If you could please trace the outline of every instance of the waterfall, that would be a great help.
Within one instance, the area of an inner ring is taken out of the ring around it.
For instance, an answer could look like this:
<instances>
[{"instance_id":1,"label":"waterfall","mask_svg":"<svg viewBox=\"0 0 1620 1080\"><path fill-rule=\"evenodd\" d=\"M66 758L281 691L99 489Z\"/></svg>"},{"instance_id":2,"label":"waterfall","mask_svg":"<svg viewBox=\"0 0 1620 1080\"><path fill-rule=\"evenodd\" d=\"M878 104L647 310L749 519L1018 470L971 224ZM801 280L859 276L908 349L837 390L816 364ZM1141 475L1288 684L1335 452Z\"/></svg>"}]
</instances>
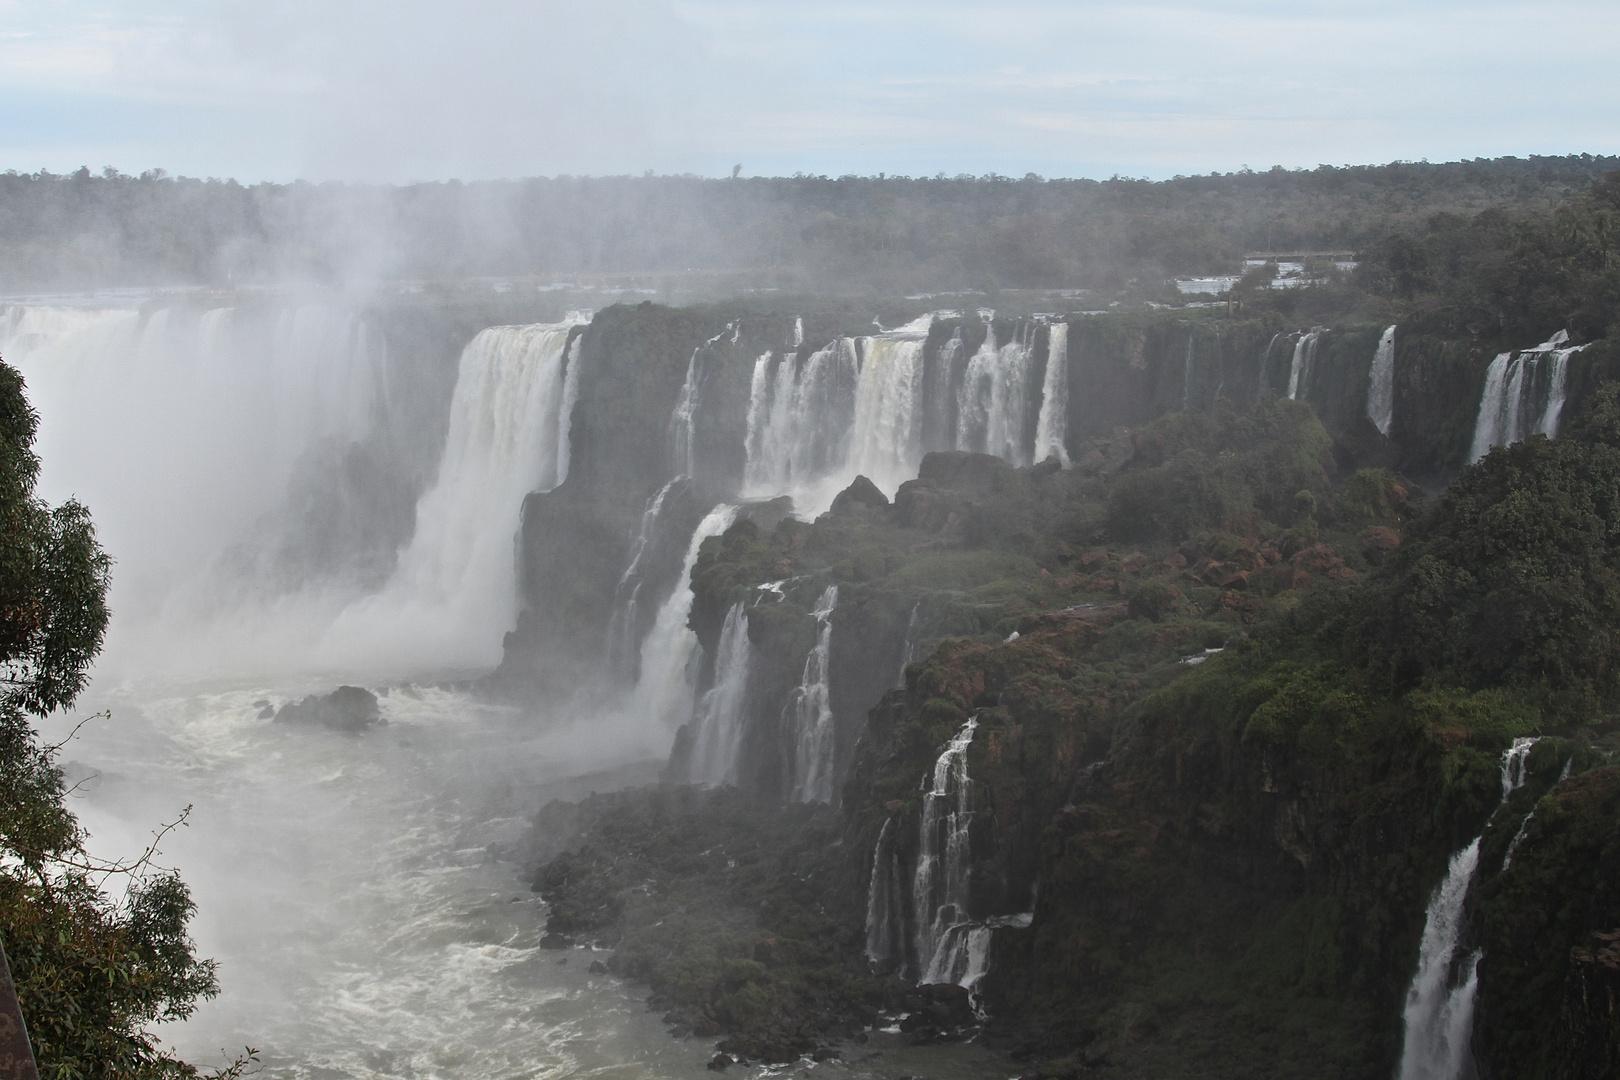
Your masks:
<instances>
[{"instance_id":1,"label":"waterfall","mask_svg":"<svg viewBox=\"0 0 1620 1080\"><path fill-rule=\"evenodd\" d=\"M724 330L693 350L678 399L671 418L670 427L676 471L685 476L696 476L696 416L700 403L703 376L701 358L704 353L728 335L736 342L740 334L740 324L732 321Z\"/></svg>"},{"instance_id":2,"label":"waterfall","mask_svg":"<svg viewBox=\"0 0 1620 1080\"><path fill-rule=\"evenodd\" d=\"M1429 902L1417 969L1407 995L1404 1016L1405 1037L1398 1080L1463 1080L1470 1068L1474 1002L1477 989L1477 966L1484 953L1476 949L1461 957L1465 902L1478 865L1481 837L1477 837L1450 859L1447 875ZM1517 738L1503 756L1501 778L1503 801L1524 782L1524 762L1536 738Z\"/></svg>"},{"instance_id":3,"label":"waterfall","mask_svg":"<svg viewBox=\"0 0 1620 1080\"><path fill-rule=\"evenodd\" d=\"M1587 346L1567 346L1568 333L1560 330L1547 341L1531 349L1498 354L1488 366L1468 462L1476 462L1496 446L1512 444L1536 432L1554 438L1559 431L1566 393L1569 357Z\"/></svg>"},{"instance_id":4,"label":"waterfall","mask_svg":"<svg viewBox=\"0 0 1620 1080\"><path fill-rule=\"evenodd\" d=\"M735 505L720 505L709 512L696 529L689 543L675 591L660 608L640 650L637 681L632 706L636 714L665 729L672 730L694 716L694 664L699 646L697 636L687 625L693 597L691 575L704 539L722 534L734 521L737 510Z\"/></svg>"},{"instance_id":5,"label":"waterfall","mask_svg":"<svg viewBox=\"0 0 1620 1080\"><path fill-rule=\"evenodd\" d=\"M832 584L825 590L813 612L817 622L817 640L806 659L802 681L787 709L794 719L794 801L829 803L833 801L835 735L830 697L830 649L832 629L831 619L838 597L838 587Z\"/></svg>"},{"instance_id":6,"label":"waterfall","mask_svg":"<svg viewBox=\"0 0 1620 1080\"><path fill-rule=\"evenodd\" d=\"M94 513L99 538L118 561L109 603L118 613L97 668L144 676L183 669L211 674L243 664L262 671L265 651L238 632L220 633L215 625L228 605L267 605L324 571L348 590L361 559L380 559L379 576L388 574L394 558L389 540L374 549L350 536L312 538L305 530L286 530L266 516L287 505L290 488L316 458L362 439L389 416L384 395L390 359L384 338L354 310L314 305L275 307L173 307L146 312L124 307L0 306L0 354L26 377L31 404L39 411L40 495L53 503L75 495ZM438 449L412 431L399 432L398 449L408 459L386 478L407 485L419 458L430 461ZM273 549L286 561L262 569L254 556ZM320 632L304 623L297 636L304 649ZM226 554L251 546L251 554L225 565Z\"/></svg>"},{"instance_id":7,"label":"waterfall","mask_svg":"<svg viewBox=\"0 0 1620 1080\"><path fill-rule=\"evenodd\" d=\"M1193 367L1195 336L1189 332L1184 362L1183 399L1182 410L1187 410L1190 406L1190 392Z\"/></svg>"},{"instance_id":8,"label":"waterfall","mask_svg":"<svg viewBox=\"0 0 1620 1080\"><path fill-rule=\"evenodd\" d=\"M969 360L963 381L957 392L958 419L956 448L996 455L1018 466L1029 465L1025 424L1028 399L1027 383L1034 342L1034 323L1021 323L1010 342L998 346L992 320L986 318L986 340Z\"/></svg>"},{"instance_id":9,"label":"waterfall","mask_svg":"<svg viewBox=\"0 0 1620 1080\"><path fill-rule=\"evenodd\" d=\"M1033 458L1038 462L1055 455L1064 467L1069 467L1070 461L1066 446L1069 380L1067 344L1068 323L1059 321L1052 324L1049 329L1048 359L1043 384L1041 405L1038 416Z\"/></svg>"},{"instance_id":10,"label":"waterfall","mask_svg":"<svg viewBox=\"0 0 1620 1080\"><path fill-rule=\"evenodd\" d=\"M450 668L493 667L500 657L502 635L514 624L517 612L516 568L513 547L525 494L551 489L566 480L568 461L564 453L570 434L569 384L577 388L578 351L567 348L575 323L491 327L479 333L462 351L438 481L417 501L416 531L383 592L352 604L338 616L326 635L321 652L342 662L364 667L359 649L369 658L385 651L393 663Z\"/></svg>"},{"instance_id":11,"label":"waterfall","mask_svg":"<svg viewBox=\"0 0 1620 1080\"><path fill-rule=\"evenodd\" d=\"M633 540L629 561L616 586L613 612L608 629L608 649L610 662L620 669L632 668L626 672L634 679L636 664L627 663L633 658L638 662L639 603L642 590L646 582L644 563L654 540L665 503L672 490L689 483L689 477L677 476L666 483L648 501L640 520L639 530Z\"/></svg>"},{"instance_id":12,"label":"waterfall","mask_svg":"<svg viewBox=\"0 0 1620 1080\"><path fill-rule=\"evenodd\" d=\"M746 696L752 650L747 631L747 619L743 602L739 601L728 611L717 646L713 684L698 703L693 720L694 732L690 779L694 782L718 785L736 782L737 755L744 727Z\"/></svg>"},{"instance_id":13,"label":"waterfall","mask_svg":"<svg viewBox=\"0 0 1620 1080\"><path fill-rule=\"evenodd\" d=\"M919 852L913 887L915 950L921 983L948 982L963 950L961 935L952 930L968 922L969 829L972 817L972 795L967 767L967 753L977 727L977 717L970 717L961 730L949 741L937 759L931 778L926 778L919 834Z\"/></svg>"},{"instance_id":14,"label":"waterfall","mask_svg":"<svg viewBox=\"0 0 1620 1080\"><path fill-rule=\"evenodd\" d=\"M919 612L923 602L919 600L913 606L910 612L903 642L901 661L896 681L896 686L905 686L906 668L915 660L915 652L917 648L916 633Z\"/></svg>"},{"instance_id":15,"label":"waterfall","mask_svg":"<svg viewBox=\"0 0 1620 1080\"><path fill-rule=\"evenodd\" d=\"M1392 325L1384 331L1378 344L1370 370L1366 413L1381 433L1387 436L1391 427L1393 415L1394 338L1396 327Z\"/></svg>"},{"instance_id":16,"label":"waterfall","mask_svg":"<svg viewBox=\"0 0 1620 1080\"><path fill-rule=\"evenodd\" d=\"M902 900L899 862L893 845L894 818L886 819L875 845L866 916L866 956L872 963L883 963L900 958L902 928L900 910Z\"/></svg>"},{"instance_id":17,"label":"waterfall","mask_svg":"<svg viewBox=\"0 0 1620 1080\"><path fill-rule=\"evenodd\" d=\"M1266 393L1269 384L1271 357L1274 346L1282 335L1279 331L1269 341L1260 366L1255 402L1259 403Z\"/></svg>"},{"instance_id":18,"label":"waterfall","mask_svg":"<svg viewBox=\"0 0 1620 1080\"><path fill-rule=\"evenodd\" d=\"M903 326L864 338L839 338L801 359L797 350L765 353L754 362L746 421L744 491L755 497L790 494L801 512L811 516L829 505L833 496L860 473L891 490L915 475L922 455L924 349L932 315Z\"/></svg>"},{"instance_id":19,"label":"waterfall","mask_svg":"<svg viewBox=\"0 0 1620 1080\"><path fill-rule=\"evenodd\" d=\"M881 488L892 490L915 476L921 457L921 397L925 338L879 336L861 339L862 363L857 386L846 473L865 475Z\"/></svg>"},{"instance_id":20,"label":"waterfall","mask_svg":"<svg viewBox=\"0 0 1620 1080\"><path fill-rule=\"evenodd\" d=\"M1318 344L1321 336L1325 331L1320 327L1316 327L1308 332L1301 333L1295 344L1291 362L1287 398L1297 400L1308 395Z\"/></svg>"}]
</instances>

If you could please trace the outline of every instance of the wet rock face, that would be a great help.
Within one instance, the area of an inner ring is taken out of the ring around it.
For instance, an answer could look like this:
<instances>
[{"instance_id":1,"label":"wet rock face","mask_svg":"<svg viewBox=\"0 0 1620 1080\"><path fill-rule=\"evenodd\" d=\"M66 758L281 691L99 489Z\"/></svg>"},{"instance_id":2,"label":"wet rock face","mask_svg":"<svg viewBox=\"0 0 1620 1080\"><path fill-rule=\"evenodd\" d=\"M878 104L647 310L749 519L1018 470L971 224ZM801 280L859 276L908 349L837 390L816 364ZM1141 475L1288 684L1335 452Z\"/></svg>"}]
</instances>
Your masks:
<instances>
[{"instance_id":1,"label":"wet rock face","mask_svg":"<svg viewBox=\"0 0 1620 1080\"><path fill-rule=\"evenodd\" d=\"M274 715L274 722L305 725L317 725L340 731L357 733L386 722L381 718L378 698L369 691L359 687L344 685L326 695L309 695L300 702L284 704Z\"/></svg>"},{"instance_id":2,"label":"wet rock face","mask_svg":"<svg viewBox=\"0 0 1620 1080\"><path fill-rule=\"evenodd\" d=\"M836 516L859 516L870 510L884 510L890 505L890 501L870 479L863 475L858 475L850 485L836 496L832 503L830 512Z\"/></svg>"}]
</instances>

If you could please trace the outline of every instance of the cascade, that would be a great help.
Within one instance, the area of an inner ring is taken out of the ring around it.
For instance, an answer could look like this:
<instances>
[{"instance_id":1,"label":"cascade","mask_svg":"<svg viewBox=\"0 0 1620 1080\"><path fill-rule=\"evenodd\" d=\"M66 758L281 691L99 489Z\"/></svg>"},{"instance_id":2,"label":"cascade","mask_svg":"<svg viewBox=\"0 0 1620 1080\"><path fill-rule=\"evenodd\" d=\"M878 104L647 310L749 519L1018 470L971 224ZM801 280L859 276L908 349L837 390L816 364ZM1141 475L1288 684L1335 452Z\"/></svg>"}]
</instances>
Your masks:
<instances>
[{"instance_id":1,"label":"cascade","mask_svg":"<svg viewBox=\"0 0 1620 1080\"><path fill-rule=\"evenodd\" d=\"M1182 409L1187 410L1190 405L1190 394L1194 355L1195 337L1189 332L1184 362L1183 399Z\"/></svg>"},{"instance_id":2,"label":"cascade","mask_svg":"<svg viewBox=\"0 0 1620 1080\"><path fill-rule=\"evenodd\" d=\"M1477 989L1477 966L1484 953L1476 949L1459 958L1463 946L1464 904L1478 865L1481 837L1477 837L1450 859L1447 874L1428 904L1417 970L1407 995L1404 1016L1405 1037L1398 1080L1463 1080L1472 1063L1471 1048L1474 1001ZM1517 738L1503 756L1501 779L1503 801L1524 782L1525 760L1536 738Z\"/></svg>"},{"instance_id":3,"label":"cascade","mask_svg":"<svg viewBox=\"0 0 1620 1080\"><path fill-rule=\"evenodd\" d=\"M1547 341L1531 349L1498 354L1488 367L1469 457L1470 464L1485 456L1493 446L1509 445L1533 434L1557 435L1565 402L1569 358L1587 346L1567 346L1568 334L1561 329Z\"/></svg>"},{"instance_id":4,"label":"cascade","mask_svg":"<svg viewBox=\"0 0 1620 1080\"><path fill-rule=\"evenodd\" d=\"M994 454L1018 466L1028 466L1026 422L1029 365L1033 354L1035 325L1031 323L1020 324L1011 341L998 347L991 317L986 317L986 340L969 360L964 378L957 394L958 418L956 449Z\"/></svg>"},{"instance_id":5,"label":"cascade","mask_svg":"<svg viewBox=\"0 0 1620 1080\"><path fill-rule=\"evenodd\" d=\"M322 642L322 655L359 667L380 653L413 667L492 667L499 661L502 635L516 620L517 593L512 545L519 528L522 503L528 492L549 490L566 480L568 463L564 454L570 432L569 384L577 385L577 369L570 378L568 358L579 354L567 347L576 322L493 327L480 332L462 351L438 481L417 501L416 530L383 592L350 605L335 620Z\"/></svg>"},{"instance_id":6,"label":"cascade","mask_svg":"<svg viewBox=\"0 0 1620 1080\"><path fill-rule=\"evenodd\" d=\"M748 637L746 611L741 600L728 611L717 646L713 684L698 703L693 720L694 730L693 748L689 773L691 781L718 786L736 781L737 753L741 742L752 648Z\"/></svg>"},{"instance_id":7,"label":"cascade","mask_svg":"<svg viewBox=\"0 0 1620 1080\"><path fill-rule=\"evenodd\" d=\"M722 534L735 520L737 506L723 504L710 511L700 523L689 542L675 590L660 608L640 650L637 681L632 704L635 714L667 730L672 730L694 716L694 670L699 644L696 634L687 625L692 600L691 576L704 539Z\"/></svg>"},{"instance_id":8,"label":"cascade","mask_svg":"<svg viewBox=\"0 0 1620 1080\"><path fill-rule=\"evenodd\" d=\"M898 959L902 948L901 884L899 862L893 845L894 818L885 820L875 847L867 908L865 953L869 961L879 964Z\"/></svg>"},{"instance_id":9,"label":"cascade","mask_svg":"<svg viewBox=\"0 0 1620 1080\"><path fill-rule=\"evenodd\" d=\"M1369 375L1369 385L1366 407L1366 413L1381 433L1387 436L1391 427L1393 415L1394 338L1396 327L1392 325L1384 331L1377 346Z\"/></svg>"},{"instance_id":10,"label":"cascade","mask_svg":"<svg viewBox=\"0 0 1620 1080\"><path fill-rule=\"evenodd\" d=\"M902 649L901 661L896 681L896 686L904 686L907 667L916 659L915 653L919 644L916 639L916 632L919 613L922 603L919 599L912 607L909 616Z\"/></svg>"},{"instance_id":11,"label":"cascade","mask_svg":"<svg viewBox=\"0 0 1620 1080\"><path fill-rule=\"evenodd\" d=\"M658 523L667 499L672 490L689 483L689 477L677 476L666 483L649 499L640 520L639 530L633 541L629 561L616 586L614 608L608 631L609 662L634 678L638 664L628 663L633 659L639 661L637 636L639 632L638 612L640 596L646 582L644 564L657 531Z\"/></svg>"},{"instance_id":12,"label":"cascade","mask_svg":"<svg viewBox=\"0 0 1620 1080\"><path fill-rule=\"evenodd\" d=\"M1051 324L1049 330L1048 359L1043 383L1041 407L1038 415L1033 459L1040 462L1051 456L1056 456L1064 467L1069 467L1070 461L1066 446L1069 382L1067 343L1068 327L1066 322L1059 321Z\"/></svg>"},{"instance_id":13,"label":"cascade","mask_svg":"<svg viewBox=\"0 0 1620 1080\"><path fill-rule=\"evenodd\" d=\"M701 357L710 348L729 335L734 344L740 335L740 324L732 321L721 332L694 349L689 361L682 388L672 415L670 425L674 460L679 474L696 477L696 415L699 408L703 375Z\"/></svg>"},{"instance_id":14,"label":"cascade","mask_svg":"<svg viewBox=\"0 0 1620 1080\"><path fill-rule=\"evenodd\" d=\"M1259 375L1255 398L1257 404L1262 400L1268 388L1271 371L1271 357L1274 346L1282 335L1279 331L1269 341L1259 368Z\"/></svg>"},{"instance_id":15,"label":"cascade","mask_svg":"<svg viewBox=\"0 0 1620 1080\"><path fill-rule=\"evenodd\" d=\"M923 356L926 337L904 337L893 334L861 338L861 369L857 386L846 473L865 475L881 488L892 490L915 476L921 459Z\"/></svg>"},{"instance_id":16,"label":"cascade","mask_svg":"<svg viewBox=\"0 0 1620 1080\"><path fill-rule=\"evenodd\" d=\"M118 613L99 667L127 665L134 671L213 666L238 661L235 637L197 630L197 623L214 618L221 600L215 572L225 551L268 538L266 511L283 505L300 468L317 450L361 440L387 404L379 400L389 360L384 340L361 316L343 308L307 305L248 309L172 307L145 313L134 309L16 305L0 307L0 353L27 378L29 398L41 417L36 447L44 463L39 494L53 503L75 495L93 512L100 540L119 559L109 603ZM283 538L296 562L314 551L303 534ZM265 594L264 582L243 582L233 566L232 586L257 598ZM166 648L176 634L197 635L196 647ZM338 546L321 552L338 562L354 553Z\"/></svg>"},{"instance_id":17,"label":"cascade","mask_svg":"<svg viewBox=\"0 0 1620 1080\"><path fill-rule=\"evenodd\" d=\"M752 375L746 424L744 491L753 496L791 495L802 512L812 515L829 505L832 497L860 473L891 490L915 475L922 455L922 392L925 342L933 319L931 315L895 329L862 338L839 338L801 360L796 351L764 353L756 360Z\"/></svg>"},{"instance_id":18,"label":"cascade","mask_svg":"<svg viewBox=\"0 0 1620 1080\"><path fill-rule=\"evenodd\" d=\"M1315 327L1308 332L1302 333L1295 344L1290 367L1290 374L1287 395L1289 399L1298 400L1308 394L1312 374L1319 341L1324 329L1320 327Z\"/></svg>"},{"instance_id":19,"label":"cascade","mask_svg":"<svg viewBox=\"0 0 1620 1080\"><path fill-rule=\"evenodd\" d=\"M832 803L834 780L834 727L830 696L830 649L832 628L831 617L837 604L838 588L833 584L824 591L813 612L818 625L816 642L806 659L802 681L789 704L788 711L794 719L794 801Z\"/></svg>"},{"instance_id":20,"label":"cascade","mask_svg":"<svg viewBox=\"0 0 1620 1080\"><path fill-rule=\"evenodd\" d=\"M967 768L967 753L977 727L977 717L970 717L961 730L949 741L937 759L931 777L926 777L919 835L919 852L913 887L915 951L920 984L956 980L965 961L965 942L960 929L968 924L969 829L972 817L972 795Z\"/></svg>"}]
</instances>

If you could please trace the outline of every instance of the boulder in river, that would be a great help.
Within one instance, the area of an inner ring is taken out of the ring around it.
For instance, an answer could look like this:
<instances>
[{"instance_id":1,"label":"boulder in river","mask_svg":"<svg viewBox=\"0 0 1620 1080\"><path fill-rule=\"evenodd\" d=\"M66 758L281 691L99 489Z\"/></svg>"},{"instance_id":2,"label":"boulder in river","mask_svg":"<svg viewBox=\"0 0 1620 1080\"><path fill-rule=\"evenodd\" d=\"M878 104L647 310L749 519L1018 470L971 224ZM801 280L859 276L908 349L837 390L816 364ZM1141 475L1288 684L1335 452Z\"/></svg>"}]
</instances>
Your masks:
<instances>
[{"instance_id":1,"label":"boulder in river","mask_svg":"<svg viewBox=\"0 0 1620 1080\"><path fill-rule=\"evenodd\" d=\"M341 731L356 733L386 722L381 718L378 698L368 690L359 687L344 685L325 695L308 695L300 702L284 704L274 715L274 722L322 726Z\"/></svg>"}]
</instances>

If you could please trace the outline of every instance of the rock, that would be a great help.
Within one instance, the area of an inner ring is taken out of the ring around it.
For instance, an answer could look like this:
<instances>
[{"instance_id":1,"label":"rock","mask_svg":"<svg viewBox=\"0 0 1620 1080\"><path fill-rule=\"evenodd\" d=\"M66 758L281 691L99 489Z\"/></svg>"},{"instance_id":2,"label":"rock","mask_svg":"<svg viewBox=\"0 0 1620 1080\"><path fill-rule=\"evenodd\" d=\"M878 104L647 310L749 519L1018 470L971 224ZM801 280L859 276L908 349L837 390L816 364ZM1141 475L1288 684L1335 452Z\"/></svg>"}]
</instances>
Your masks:
<instances>
[{"instance_id":1,"label":"rock","mask_svg":"<svg viewBox=\"0 0 1620 1080\"><path fill-rule=\"evenodd\" d=\"M369 691L359 687L344 685L325 696L309 695L300 702L284 705L274 715L273 722L324 726L338 731L358 732L383 723L377 697Z\"/></svg>"},{"instance_id":2,"label":"rock","mask_svg":"<svg viewBox=\"0 0 1620 1080\"><path fill-rule=\"evenodd\" d=\"M1369 418L1360 415L1334 442L1332 449L1335 462L1343 472L1348 473L1363 469L1394 469L1400 458L1400 448L1386 436L1381 433Z\"/></svg>"},{"instance_id":3,"label":"rock","mask_svg":"<svg viewBox=\"0 0 1620 1080\"><path fill-rule=\"evenodd\" d=\"M607 966L600 960L595 960L589 965L588 972L592 974L607 974L609 970Z\"/></svg>"},{"instance_id":4,"label":"rock","mask_svg":"<svg viewBox=\"0 0 1620 1080\"><path fill-rule=\"evenodd\" d=\"M722 1052L714 1055L707 1064L708 1069L714 1071L721 1071L735 1064L735 1060L729 1055Z\"/></svg>"},{"instance_id":5,"label":"rock","mask_svg":"<svg viewBox=\"0 0 1620 1080\"><path fill-rule=\"evenodd\" d=\"M890 507L890 501L872 481L863 475L857 475L853 482L836 496L831 504L830 513L835 516L862 516L866 511L884 509Z\"/></svg>"},{"instance_id":6,"label":"rock","mask_svg":"<svg viewBox=\"0 0 1620 1080\"><path fill-rule=\"evenodd\" d=\"M1374 564L1380 563L1385 556L1400 545L1401 539L1399 534L1387 526L1372 526L1361 533L1359 538L1365 555Z\"/></svg>"},{"instance_id":7,"label":"rock","mask_svg":"<svg viewBox=\"0 0 1620 1080\"><path fill-rule=\"evenodd\" d=\"M573 940L566 935L555 932L547 932L542 938L540 944L543 949L556 950L570 948L573 944Z\"/></svg>"},{"instance_id":8,"label":"rock","mask_svg":"<svg viewBox=\"0 0 1620 1080\"><path fill-rule=\"evenodd\" d=\"M1172 554L1164 559L1161 564L1166 570L1178 570L1184 568L1188 565L1188 559L1178 552Z\"/></svg>"},{"instance_id":9,"label":"rock","mask_svg":"<svg viewBox=\"0 0 1620 1080\"><path fill-rule=\"evenodd\" d=\"M1142 570L1147 564L1147 558L1142 552L1138 551L1125 556L1121 563L1122 570L1127 573L1136 573Z\"/></svg>"},{"instance_id":10,"label":"rock","mask_svg":"<svg viewBox=\"0 0 1620 1080\"><path fill-rule=\"evenodd\" d=\"M1246 589L1249 577L1249 571L1243 570L1231 570L1223 575L1215 584L1222 589Z\"/></svg>"}]
</instances>

